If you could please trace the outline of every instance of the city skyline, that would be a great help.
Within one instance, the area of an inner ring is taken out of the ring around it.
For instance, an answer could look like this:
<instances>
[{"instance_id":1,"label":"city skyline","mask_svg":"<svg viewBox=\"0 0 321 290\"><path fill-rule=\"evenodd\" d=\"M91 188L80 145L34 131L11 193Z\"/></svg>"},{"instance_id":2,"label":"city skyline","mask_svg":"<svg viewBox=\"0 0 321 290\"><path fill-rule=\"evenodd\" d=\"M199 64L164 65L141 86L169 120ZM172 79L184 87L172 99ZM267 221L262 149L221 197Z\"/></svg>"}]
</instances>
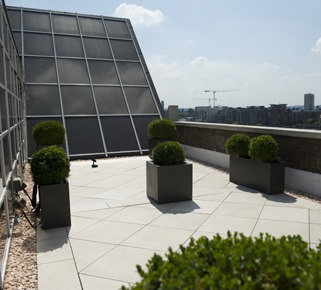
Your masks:
<instances>
[{"instance_id":1,"label":"city skyline","mask_svg":"<svg viewBox=\"0 0 321 290\"><path fill-rule=\"evenodd\" d=\"M217 105L234 107L257 106L267 106L271 103L285 103L289 105L304 105L304 94L312 92L315 96L315 104L321 103L321 86L319 85L321 76L321 33L319 29L321 22L319 15L321 3L315 0L293 2L289 0L279 2L274 0L264 3L248 0L240 2L232 1L207 1L187 3L182 1L171 2L162 0L152 1L134 1L127 4L121 1L112 0L107 2L96 0L89 2L69 1L61 2L26 0L6 0L7 5L89 14L130 18L160 98L165 102L165 106L174 105L181 107L191 107L208 105L206 98L212 97L204 90L241 90L233 92L217 94Z\"/></svg>"}]
</instances>

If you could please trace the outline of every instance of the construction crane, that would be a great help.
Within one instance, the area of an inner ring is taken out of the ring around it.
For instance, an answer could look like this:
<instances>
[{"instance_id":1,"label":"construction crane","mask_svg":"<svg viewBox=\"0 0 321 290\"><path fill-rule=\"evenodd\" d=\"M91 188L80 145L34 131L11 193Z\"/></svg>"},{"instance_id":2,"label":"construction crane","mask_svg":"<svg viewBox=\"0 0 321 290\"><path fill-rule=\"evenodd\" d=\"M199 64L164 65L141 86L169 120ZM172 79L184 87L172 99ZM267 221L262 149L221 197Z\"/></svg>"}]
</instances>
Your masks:
<instances>
[{"instance_id":1,"label":"construction crane","mask_svg":"<svg viewBox=\"0 0 321 290\"><path fill-rule=\"evenodd\" d=\"M199 99L197 100L201 99L205 99L208 100L210 108L211 106L211 104L212 98L192 98L195 99Z\"/></svg>"},{"instance_id":2,"label":"construction crane","mask_svg":"<svg viewBox=\"0 0 321 290\"><path fill-rule=\"evenodd\" d=\"M213 99L212 97L213 101L213 108L215 108L215 101L217 100L215 96L216 93L219 92L228 92L237 91L241 91L239 90L206 90L203 92L212 92L213 94Z\"/></svg>"}]
</instances>

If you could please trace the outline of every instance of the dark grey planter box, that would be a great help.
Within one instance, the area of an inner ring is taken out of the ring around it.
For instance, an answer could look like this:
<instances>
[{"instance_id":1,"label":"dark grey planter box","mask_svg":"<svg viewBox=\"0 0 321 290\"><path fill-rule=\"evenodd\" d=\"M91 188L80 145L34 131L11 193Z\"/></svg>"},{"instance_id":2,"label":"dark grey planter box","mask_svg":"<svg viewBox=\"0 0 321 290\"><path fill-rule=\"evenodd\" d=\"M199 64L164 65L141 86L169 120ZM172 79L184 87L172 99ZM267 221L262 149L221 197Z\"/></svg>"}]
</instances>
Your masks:
<instances>
[{"instance_id":1,"label":"dark grey planter box","mask_svg":"<svg viewBox=\"0 0 321 290\"><path fill-rule=\"evenodd\" d=\"M147 192L147 196L152 199L159 204L192 200L192 191L193 183L192 164L186 163L179 165L160 166L156 165L151 161L146 161L146 170Z\"/></svg>"},{"instance_id":2,"label":"dark grey planter box","mask_svg":"<svg viewBox=\"0 0 321 290\"><path fill-rule=\"evenodd\" d=\"M39 195L41 207L41 217L42 229L49 229L70 226L71 224L70 207L69 188L69 184L67 180L66 182L58 184L48 185L39 185Z\"/></svg>"},{"instance_id":3,"label":"dark grey planter box","mask_svg":"<svg viewBox=\"0 0 321 290\"><path fill-rule=\"evenodd\" d=\"M162 143L168 141L174 141L174 139L148 139L149 151L149 157L152 158L152 150L160 143Z\"/></svg>"},{"instance_id":4,"label":"dark grey planter box","mask_svg":"<svg viewBox=\"0 0 321 290\"><path fill-rule=\"evenodd\" d=\"M285 168L284 164L279 162L271 163L262 162L256 161L249 159L243 158L239 158L234 156L230 156L230 181L237 184L245 186L250 188L255 189L264 193L272 194L283 193L284 191L285 172Z\"/></svg>"}]
</instances>

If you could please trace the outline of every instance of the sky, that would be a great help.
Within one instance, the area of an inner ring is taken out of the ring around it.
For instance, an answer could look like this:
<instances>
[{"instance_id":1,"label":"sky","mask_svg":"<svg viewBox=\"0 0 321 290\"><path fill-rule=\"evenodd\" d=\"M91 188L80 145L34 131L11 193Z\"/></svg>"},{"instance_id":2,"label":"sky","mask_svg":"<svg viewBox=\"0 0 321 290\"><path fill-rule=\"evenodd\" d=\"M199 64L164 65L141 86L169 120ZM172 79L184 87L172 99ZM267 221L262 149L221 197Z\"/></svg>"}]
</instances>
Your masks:
<instances>
[{"instance_id":1,"label":"sky","mask_svg":"<svg viewBox=\"0 0 321 290\"><path fill-rule=\"evenodd\" d=\"M303 105L305 93L315 93L315 105L321 105L321 0L201 0L197 1L167 0L146 0L126 2L113 0L93 0L89 1L63 0L6 0L6 5L87 14L121 17L130 19L160 99L165 102L165 106L174 105L185 108L199 106L213 105L213 92L203 92L206 90L215 91L216 101L215 105L235 107L257 106L273 104Z\"/></svg>"}]
</instances>

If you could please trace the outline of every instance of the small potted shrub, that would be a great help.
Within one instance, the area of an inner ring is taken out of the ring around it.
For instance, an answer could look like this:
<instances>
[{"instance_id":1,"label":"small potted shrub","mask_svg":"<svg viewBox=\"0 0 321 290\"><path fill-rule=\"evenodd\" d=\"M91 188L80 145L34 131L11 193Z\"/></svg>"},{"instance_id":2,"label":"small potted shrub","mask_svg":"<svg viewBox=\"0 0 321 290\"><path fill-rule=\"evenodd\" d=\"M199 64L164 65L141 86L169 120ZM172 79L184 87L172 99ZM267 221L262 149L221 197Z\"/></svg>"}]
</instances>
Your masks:
<instances>
[{"instance_id":1,"label":"small potted shrub","mask_svg":"<svg viewBox=\"0 0 321 290\"><path fill-rule=\"evenodd\" d=\"M146 161L147 196L151 198L159 204L164 203L192 200L192 164L185 162L185 156L184 151L180 143L173 141L167 141L157 145L152 152L152 161Z\"/></svg>"},{"instance_id":2,"label":"small potted shrub","mask_svg":"<svg viewBox=\"0 0 321 290\"><path fill-rule=\"evenodd\" d=\"M120 288L123 290L160 289L220 289L224 290L237 289L320 289L321 281L321 244L315 249L310 249L305 241L299 236L284 236L277 238L262 234L258 237L247 237L242 234L228 232L227 238L222 238L218 233L211 240L204 236L197 240L191 239L189 245L180 247L180 251L175 251L170 248L165 255L154 254L147 264L145 271L140 265L136 266L141 279L136 284Z\"/></svg>"},{"instance_id":3,"label":"small potted shrub","mask_svg":"<svg viewBox=\"0 0 321 290\"><path fill-rule=\"evenodd\" d=\"M277 162L278 145L275 139L269 135L263 135L250 139L244 134L234 134L225 142L225 147L230 155L230 181L237 184L242 185L270 194L283 193L284 191L285 169L284 164L280 162ZM247 154L245 154L246 148L248 148ZM242 157L248 157L246 158L240 158Z\"/></svg>"},{"instance_id":4,"label":"small potted shrub","mask_svg":"<svg viewBox=\"0 0 321 290\"><path fill-rule=\"evenodd\" d=\"M151 121L148 126L149 148L149 155L152 159L152 151L155 147L158 144L162 142L173 140L176 130L176 126L174 122L168 119L154 119L156 120Z\"/></svg>"},{"instance_id":5,"label":"small potted shrub","mask_svg":"<svg viewBox=\"0 0 321 290\"><path fill-rule=\"evenodd\" d=\"M39 150L33 154L30 164L33 181L38 187L40 200L42 228L44 229L48 229L67 226L71 226L70 209L69 188L68 179L70 172L70 163L64 149L54 145L52 146L46 147Z\"/></svg>"},{"instance_id":6,"label":"small potted shrub","mask_svg":"<svg viewBox=\"0 0 321 290\"><path fill-rule=\"evenodd\" d=\"M50 120L46 121L44 121L37 124L33 127L32 136L37 145L37 149L50 145L60 145L64 144L65 140L65 130L64 126L60 123L56 121Z\"/></svg>"}]
</instances>

